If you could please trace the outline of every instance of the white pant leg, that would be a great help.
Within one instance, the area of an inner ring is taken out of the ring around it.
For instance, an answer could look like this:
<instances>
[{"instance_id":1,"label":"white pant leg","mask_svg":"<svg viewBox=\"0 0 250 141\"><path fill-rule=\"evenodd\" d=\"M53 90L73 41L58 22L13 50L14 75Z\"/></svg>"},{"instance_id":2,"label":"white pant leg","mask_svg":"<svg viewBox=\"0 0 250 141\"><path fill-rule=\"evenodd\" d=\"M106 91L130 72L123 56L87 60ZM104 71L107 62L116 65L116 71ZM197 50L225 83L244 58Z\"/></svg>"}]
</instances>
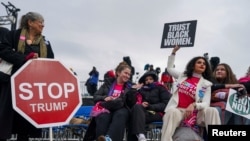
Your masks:
<instances>
[{"instance_id":1,"label":"white pant leg","mask_svg":"<svg viewBox=\"0 0 250 141\"><path fill-rule=\"evenodd\" d=\"M181 120L182 122L183 116L183 112L179 109L172 107L174 108L169 108L165 113L163 117L163 124L161 133L162 133L161 137L161 141L171 141L173 140L172 137L174 134L176 129L180 124Z\"/></svg>"},{"instance_id":2,"label":"white pant leg","mask_svg":"<svg viewBox=\"0 0 250 141\"><path fill-rule=\"evenodd\" d=\"M205 109L201 110L199 110L197 117L197 124L203 126L205 126L207 131L208 131L208 125L221 125L221 122L219 113L217 109L213 107L206 107Z\"/></svg>"}]
</instances>

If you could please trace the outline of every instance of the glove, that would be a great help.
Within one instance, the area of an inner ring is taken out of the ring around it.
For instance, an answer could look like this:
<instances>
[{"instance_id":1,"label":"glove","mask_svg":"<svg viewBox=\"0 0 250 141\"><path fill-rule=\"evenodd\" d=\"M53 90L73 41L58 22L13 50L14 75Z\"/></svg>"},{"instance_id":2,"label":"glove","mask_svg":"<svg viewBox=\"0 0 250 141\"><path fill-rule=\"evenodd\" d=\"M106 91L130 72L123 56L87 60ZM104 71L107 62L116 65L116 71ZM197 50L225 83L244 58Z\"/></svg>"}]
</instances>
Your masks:
<instances>
[{"instance_id":1,"label":"glove","mask_svg":"<svg viewBox=\"0 0 250 141\"><path fill-rule=\"evenodd\" d=\"M32 52L30 53L25 57L25 61L29 61L28 60L33 58L35 54L36 53Z\"/></svg>"}]
</instances>

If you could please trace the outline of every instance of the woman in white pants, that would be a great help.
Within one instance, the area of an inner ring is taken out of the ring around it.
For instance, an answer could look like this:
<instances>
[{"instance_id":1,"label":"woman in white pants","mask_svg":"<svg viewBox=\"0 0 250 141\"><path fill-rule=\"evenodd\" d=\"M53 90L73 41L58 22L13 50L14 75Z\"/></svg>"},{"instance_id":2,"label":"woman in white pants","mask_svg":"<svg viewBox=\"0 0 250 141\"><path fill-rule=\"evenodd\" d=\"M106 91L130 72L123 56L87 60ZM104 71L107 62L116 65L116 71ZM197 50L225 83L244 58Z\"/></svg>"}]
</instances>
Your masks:
<instances>
[{"instance_id":1,"label":"woman in white pants","mask_svg":"<svg viewBox=\"0 0 250 141\"><path fill-rule=\"evenodd\" d=\"M188 127L192 129L197 133L199 133L199 129L197 125L204 126L208 129L208 125L212 124L217 125L221 123L218 111L214 107L209 107L211 98L211 87L212 83L209 80L211 79L212 73L211 69L207 60L207 59L202 56L195 57L189 61L184 72L182 74L174 69L174 61L176 52L181 48L177 45L173 50L171 55L169 56L167 70L173 77L177 79L177 85L173 86L173 94L166 108L165 109L165 113L163 119L163 123L161 141L173 141L173 136L177 127Z\"/></svg>"}]
</instances>

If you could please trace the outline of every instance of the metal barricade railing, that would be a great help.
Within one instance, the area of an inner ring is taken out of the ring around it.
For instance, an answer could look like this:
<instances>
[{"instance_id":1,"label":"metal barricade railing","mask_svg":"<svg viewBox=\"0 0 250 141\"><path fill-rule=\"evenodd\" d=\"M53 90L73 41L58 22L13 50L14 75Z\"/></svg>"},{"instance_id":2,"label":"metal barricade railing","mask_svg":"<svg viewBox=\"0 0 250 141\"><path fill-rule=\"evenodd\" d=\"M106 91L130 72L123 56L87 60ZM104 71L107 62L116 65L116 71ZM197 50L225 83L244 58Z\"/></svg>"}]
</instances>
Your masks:
<instances>
[{"instance_id":1,"label":"metal barricade railing","mask_svg":"<svg viewBox=\"0 0 250 141\"><path fill-rule=\"evenodd\" d=\"M163 122L153 122L148 125L149 130L147 130L147 140L152 141L160 141L161 139L161 130Z\"/></svg>"},{"instance_id":2,"label":"metal barricade railing","mask_svg":"<svg viewBox=\"0 0 250 141\"><path fill-rule=\"evenodd\" d=\"M80 84L81 96L88 96L89 95L87 91L87 89L85 85L86 81L80 81Z\"/></svg>"},{"instance_id":3,"label":"metal barricade railing","mask_svg":"<svg viewBox=\"0 0 250 141\"><path fill-rule=\"evenodd\" d=\"M80 81L80 89L82 98L84 96L90 96L87 90L87 87L85 85L86 81ZM104 81L103 80L99 80L98 82L97 89L99 89L101 85L102 85Z\"/></svg>"},{"instance_id":4,"label":"metal barricade railing","mask_svg":"<svg viewBox=\"0 0 250 141\"><path fill-rule=\"evenodd\" d=\"M52 132L52 140L55 141L80 141L79 137L78 136L73 134L71 130L71 129L63 127L64 126L59 126L57 127L53 127ZM50 141L50 139L49 128L44 128L42 132L42 137L40 138L34 139L30 139L30 141L32 140L33 141L33 140L36 141L34 140L43 141Z\"/></svg>"}]
</instances>

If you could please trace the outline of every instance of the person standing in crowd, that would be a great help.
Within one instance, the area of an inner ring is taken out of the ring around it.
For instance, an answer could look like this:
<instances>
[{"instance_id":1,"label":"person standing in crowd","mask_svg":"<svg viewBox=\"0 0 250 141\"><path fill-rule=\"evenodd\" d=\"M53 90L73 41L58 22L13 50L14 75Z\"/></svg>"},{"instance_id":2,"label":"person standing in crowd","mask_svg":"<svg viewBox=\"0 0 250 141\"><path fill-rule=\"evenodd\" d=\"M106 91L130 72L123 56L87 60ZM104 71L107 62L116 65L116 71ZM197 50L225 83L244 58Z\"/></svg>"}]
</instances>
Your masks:
<instances>
[{"instance_id":1,"label":"person standing in crowd","mask_svg":"<svg viewBox=\"0 0 250 141\"><path fill-rule=\"evenodd\" d=\"M137 90L132 88L132 84L129 80L131 75L131 68L126 62L122 62L115 68L115 77L107 78L102 85L97 91L94 95L94 99L95 105L92 110L91 115L93 117L87 132L84 138L84 141L92 140L88 137L92 137L95 136L96 141L121 141L123 140L125 128L127 124L129 116L129 109L135 104L136 100L135 91ZM95 135L89 135L93 133L94 131Z\"/></svg>"},{"instance_id":2,"label":"person standing in crowd","mask_svg":"<svg viewBox=\"0 0 250 141\"><path fill-rule=\"evenodd\" d=\"M167 69L166 67L164 72L162 72L160 83L161 82L167 89L168 90L170 91L172 87L174 81L172 76L171 76L167 70Z\"/></svg>"},{"instance_id":3,"label":"person standing in crowd","mask_svg":"<svg viewBox=\"0 0 250 141\"><path fill-rule=\"evenodd\" d=\"M34 12L29 12L21 17L20 28L16 30L10 31L6 36L6 40L3 40L0 44L0 57L9 62L13 64L12 74L18 70L24 63L31 59L42 58L54 58L54 54L49 41L45 39L42 33L44 26L44 19L42 15L38 13ZM24 118L14 111L12 107L11 88L11 81L5 83L1 83L0 100L0 141L5 141L10 138L11 138L11 134L17 134L17 141L29 141L29 137L41 137L41 129L37 129ZM36 73L39 75L39 72Z\"/></svg>"},{"instance_id":4,"label":"person standing in crowd","mask_svg":"<svg viewBox=\"0 0 250 141\"><path fill-rule=\"evenodd\" d=\"M209 106L211 98L211 87L212 83L210 82L212 74L212 72L208 62L204 57L200 56L192 58L187 64L185 71L182 73L178 72L174 67L175 55L178 50L179 50L180 46L175 46L172 51L172 54L169 56L167 68L169 73L177 80L177 84L174 88L173 94L165 109L165 113L163 117L163 123L162 130L161 141L173 141L173 136L175 132L176 128L182 126L191 128L195 132L199 133L199 129L197 125L204 126L208 129L208 125L218 124L222 124L221 123L218 111L214 108ZM198 140L201 138L193 139L194 140Z\"/></svg>"},{"instance_id":5,"label":"person standing in crowd","mask_svg":"<svg viewBox=\"0 0 250 141\"><path fill-rule=\"evenodd\" d=\"M89 73L89 77L90 76L86 83L88 93L92 96L94 95L94 94L97 90L98 83L99 77L99 73L96 68L95 65Z\"/></svg>"},{"instance_id":6,"label":"person standing in crowd","mask_svg":"<svg viewBox=\"0 0 250 141\"><path fill-rule=\"evenodd\" d=\"M171 96L169 92L163 85L158 82L158 78L157 74L153 71L147 71L149 72L145 72L143 76L139 79L139 83L141 87L138 91L137 96L137 102L133 107L131 111L130 127L129 129L128 136L128 140L131 141L145 141L147 140L144 134L146 132L145 130L146 124L157 121L162 121L162 118L164 114L164 110Z\"/></svg>"},{"instance_id":7,"label":"person standing in crowd","mask_svg":"<svg viewBox=\"0 0 250 141\"><path fill-rule=\"evenodd\" d=\"M213 74L214 81L212 87L211 106L216 108L219 112L222 124L242 124L240 116L232 113L226 110L225 110L228 97L230 88L231 89L233 89L237 90L241 88L242 89L244 89L244 85L238 83L238 81L230 66L228 64L224 63L221 63L216 66L214 71Z\"/></svg>"}]
</instances>

